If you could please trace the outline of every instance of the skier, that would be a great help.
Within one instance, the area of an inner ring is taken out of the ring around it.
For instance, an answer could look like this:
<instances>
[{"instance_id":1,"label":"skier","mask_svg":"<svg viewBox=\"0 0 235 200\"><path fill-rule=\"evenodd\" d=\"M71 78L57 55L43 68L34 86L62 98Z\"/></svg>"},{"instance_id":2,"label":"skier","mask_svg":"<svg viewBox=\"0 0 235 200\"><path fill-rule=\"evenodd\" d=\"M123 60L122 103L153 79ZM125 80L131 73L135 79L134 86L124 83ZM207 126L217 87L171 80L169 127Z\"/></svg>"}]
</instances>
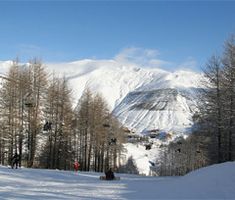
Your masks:
<instances>
[{"instance_id":1,"label":"skier","mask_svg":"<svg viewBox=\"0 0 235 200\"><path fill-rule=\"evenodd\" d=\"M11 163L12 170L15 166L15 170L16 169L18 168L19 156L16 152L12 158Z\"/></svg>"},{"instance_id":2,"label":"skier","mask_svg":"<svg viewBox=\"0 0 235 200\"><path fill-rule=\"evenodd\" d=\"M75 160L74 164L74 168L75 172L77 172L80 166L80 165L77 160L76 162Z\"/></svg>"}]
</instances>

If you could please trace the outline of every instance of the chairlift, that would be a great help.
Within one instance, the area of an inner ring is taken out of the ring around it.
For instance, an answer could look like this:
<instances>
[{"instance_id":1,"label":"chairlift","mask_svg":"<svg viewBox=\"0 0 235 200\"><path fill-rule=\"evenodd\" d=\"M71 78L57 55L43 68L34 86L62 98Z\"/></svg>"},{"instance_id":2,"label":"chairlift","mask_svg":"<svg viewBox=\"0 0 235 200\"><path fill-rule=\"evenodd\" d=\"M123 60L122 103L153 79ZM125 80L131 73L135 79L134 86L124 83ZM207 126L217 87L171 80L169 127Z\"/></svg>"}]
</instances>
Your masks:
<instances>
[{"instance_id":1,"label":"chairlift","mask_svg":"<svg viewBox=\"0 0 235 200\"><path fill-rule=\"evenodd\" d=\"M117 139L116 138L112 138L111 141L111 142L116 144Z\"/></svg>"},{"instance_id":2,"label":"chairlift","mask_svg":"<svg viewBox=\"0 0 235 200\"><path fill-rule=\"evenodd\" d=\"M110 125L105 123L104 125L103 123L103 127L108 127L106 128L110 127Z\"/></svg>"},{"instance_id":3,"label":"chairlift","mask_svg":"<svg viewBox=\"0 0 235 200\"><path fill-rule=\"evenodd\" d=\"M52 123L47 121L44 126L43 129L44 131L48 131L52 129Z\"/></svg>"},{"instance_id":4,"label":"chairlift","mask_svg":"<svg viewBox=\"0 0 235 200\"><path fill-rule=\"evenodd\" d=\"M31 96L32 92L28 92L28 94L27 92L23 98L24 100L24 104L25 106L30 108L35 106L35 101L33 97Z\"/></svg>"},{"instance_id":5,"label":"chairlift","mask_svg":"<svg viewBox=\"0 0 235 200\"><path fill-rule=\"evenodd\" d=\"M174 151L180 153L181 151L181 149L179 148L176 150Z\"/></svg>"},{"instance_id":6,"label":"chairlift","mask_svg":"<svg viewBox=\"0 0 235 200\"><path fill-rule=\"evenodd\" d=\"M151 164L152 167L156 166L155 165L155 163L151 161L148 162Z\"/></svg>"},{"instance_id":7,"label":"chairlift","mask_svg":"<svg viewBox=\"0 0 235 200\"><path fill-rule=\"evenodd\" d=\"M24 106L25 105L26 107L30 107L28 108L34 107L34 104L31 102L25 102Z\"/></svg>"},{"instance_id":8,"label":"chairlift","mask_svg":"<svg viewBox=\"0 0 235 200\"><path fill-rule=\"evenodd\" d=\"M152 146L152 144L146 144L145 146L145 150L151 150Z\"/></svg>"},{"instance_id":9,"label":"chairlift","mask_svg":"<svg viewBox=\"0 0 235 200\"><path fill-rule=\"evenodd\" d=\"M109 145L116 144L117 139L115 138L111 138L110 142L109 140Z\"/></svg>"},{"instance_id":10,"label":"chairlift","mask_svg":"<svg viewBox=\"0 0 235 200\"><path fill-rule=\"evenodd\" d=\"M177 144L180 145L183 143L180 141L178 141Z\"/></svg>"}]
</instances>

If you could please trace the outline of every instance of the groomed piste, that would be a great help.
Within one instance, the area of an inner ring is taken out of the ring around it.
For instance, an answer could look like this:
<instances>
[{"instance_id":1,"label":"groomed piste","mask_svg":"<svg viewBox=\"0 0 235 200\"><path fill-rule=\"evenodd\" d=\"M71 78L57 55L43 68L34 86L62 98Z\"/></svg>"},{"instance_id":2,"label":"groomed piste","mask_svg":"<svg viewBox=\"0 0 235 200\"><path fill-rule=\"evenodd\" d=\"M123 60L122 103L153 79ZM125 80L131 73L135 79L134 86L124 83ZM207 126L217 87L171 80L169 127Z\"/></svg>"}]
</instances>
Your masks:
<instances>
[{"instance_id":1,"label":"groomed piste","mask_svg":"<svg viewBox=\"0 0 235 200\"><path fill-rule=\"evenodd\" d=\"M32 199L36 200L43 199L96 199L176 199L235 199L235 162L226 162L228 163L219 164L200 169L190 173L182 177L147 177L135 175L121 174L117 174L122 178L118 181L102 181L98 179L103 173L87 172L80 172L76 173L71 171L37 169L31 169L23 168L15 170L9 168L5 166L0 166L0 199Z\"/></svg>"}]
</instances>

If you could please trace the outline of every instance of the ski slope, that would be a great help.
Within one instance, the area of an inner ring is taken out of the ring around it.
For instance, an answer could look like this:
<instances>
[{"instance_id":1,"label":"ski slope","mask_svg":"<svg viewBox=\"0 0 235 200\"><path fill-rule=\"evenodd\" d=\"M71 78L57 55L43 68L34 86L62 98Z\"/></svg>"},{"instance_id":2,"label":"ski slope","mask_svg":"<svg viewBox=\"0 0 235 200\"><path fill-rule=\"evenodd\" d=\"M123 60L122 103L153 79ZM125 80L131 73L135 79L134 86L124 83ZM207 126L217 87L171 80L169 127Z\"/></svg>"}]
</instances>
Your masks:
<instances>
[{"instance_id":1,"label":"ski slope","mask_svg":"<svg viewBox=\"0 0 235 200\"><path fill-rule=\"evenodd\" d=\"M195 171L183 177L147 177L134 175L118 174L122 179L119 181L100 181L99 179L100 173L88 172L80 172L76 174L70 171L31 169L21 168L23 169L13 170L6 167L0 166L0 200L11 199L19 199L23 200L32 199L37 200L46 199L77 199L75 200L84 199L100 200L107 199L191 199L235 199L235 162L228 162L221 164L215 165Z\"/></svg>"}]
</instances>

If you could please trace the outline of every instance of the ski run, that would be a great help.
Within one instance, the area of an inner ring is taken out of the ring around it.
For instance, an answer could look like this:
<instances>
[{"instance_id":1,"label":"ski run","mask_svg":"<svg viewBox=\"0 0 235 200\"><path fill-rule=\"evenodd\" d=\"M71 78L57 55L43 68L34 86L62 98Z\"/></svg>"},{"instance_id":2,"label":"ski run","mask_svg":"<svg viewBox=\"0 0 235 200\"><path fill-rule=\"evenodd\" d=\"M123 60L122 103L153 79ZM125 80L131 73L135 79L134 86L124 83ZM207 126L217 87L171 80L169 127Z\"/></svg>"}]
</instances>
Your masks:
<instances>
[{"instance_id":1,"label":"ski run","mask_svg":"<svg viewBox=\"0 0 235 200\"><path fill-rule=\"evenodd\" d=\"M55 199L59 200L64 199L74 199L78 200L83 199L99 200L108 199L190 199L235 199L235 162L226 162L226 163L214 165L197 170L181 177L152 177L124 174L115 174L116 176L120 176L121 180L117 181L103 181L99 180L99 176L103 173L87 172L80 172L52 170L23 168L19 169L12 169L4 166L0 166L0 199L3 200L7 199L11 200L16 199L25 200L30 199L39 200Z\"/></svg>"}]
</instances>

